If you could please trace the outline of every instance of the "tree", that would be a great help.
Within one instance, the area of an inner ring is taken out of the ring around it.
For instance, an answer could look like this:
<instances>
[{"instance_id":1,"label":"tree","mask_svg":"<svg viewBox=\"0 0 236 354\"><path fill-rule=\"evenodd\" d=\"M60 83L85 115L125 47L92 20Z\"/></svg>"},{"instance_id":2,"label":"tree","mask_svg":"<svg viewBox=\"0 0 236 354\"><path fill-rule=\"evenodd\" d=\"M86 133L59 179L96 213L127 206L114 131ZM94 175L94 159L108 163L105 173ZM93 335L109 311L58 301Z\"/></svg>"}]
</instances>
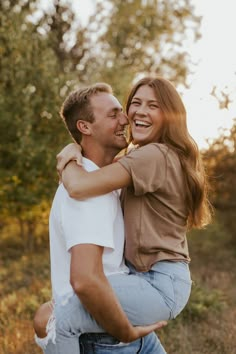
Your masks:
<instances>
[{"instance_id":1,"label":"tree","mask_svg":"<svg viewBox=\"0 0 236 354\"><path fill-rule=\"evenodd\" d=\"M81 26L77 20L73 10L69 4L63 5L61 1L57 0L52 1L52 8L49 12L45 12L38 22L35 24L38 31L46 36L50 45L53 50L58 62L60 69L69 80L76 74L75 79L81 82L86 81L86 70L82 71L78 70L78 66L82 60L87 54L90 48L90 42L89 37L87 34L87 29ZM71 73L73 75L67 75Z\"/></svg>"},{"instance_id":2,"label":"tree","mask_svg":"<svg viewBox=\"0 0 236 354\"><path fill-rule=\"evenodd\" d=\"M236 182L235 184L236 176L236 118L230 130L222 130L220 136L213 141L204 155L204 159L209 176L211 189L210 193L213 206L218 211L219 215L232 237L232 240L235 245L236 241L235 235L236 235L235 217L236 209Z\"/></svg>"},{"instance_id":3,"label":"tree","mask_svg":"<svg viewBox=\"0 0 236 354\"><path fill-rule=\"evenodd\" d=\"M52 198L57 184L57 175L55 169L55 155L70 138L61 121L58 112L65 95L76 86L97 81L105 81L111 84L122 101L130 84L137 76L148 72L163 75L176 83L184 83L186 78L188 54L183 44L189 31L192 33L192 40L199 35L198 30L199 18L195 16L189 0L177 1L152 1L130 0L125 2L120 0L98 1L86 27L81 25L71 7L64 2L57 0L53 1L50 10L37 17L38 1L21 0L7 1L3 0L0 5L0 48L1 58L0 67L1 71L0 94L0 129L2 133L0 149L1 170L0 175L0 214L2 219L8 216L17 218L23 230L28 228L29 236L40 218L40 205L42 211Z\"/></svg>"},{"instance_id":4,"label":"tree","mask_svg":"<svg viewBox=\"0 0 236 354\"><path fill-rule=\"evenodd\" d=\"M71 73L75 80L71 84L105 81L111 84L115 89L116 93L122 101L134 79L141 74L156 74L165 76L176 84L180 83L186 85L186 77L189 69L190 57L188 50L188 43L195 41L200 37L199 27L201 18L194 14L194 8L190 0L179 1L175 0L162 1L158 0L131 0L127 1L115 0L96 1L94 12L90 17L85 28L79 23L72 9L68 6L64 5L58 0L53 0L53 10L43 16L38 24L40 28L44 28L49 37L55 52L60 60L64 72ZM74 37L70 36L74 29Z\"/></svg>"},{"instance_id":5,"label":"tree","mask_svg":"<svg viewBox=\"0 0 236 354\"><path fill-rule=\"evenodd\" d=\"M0 15L1 20L0 41L1 59L0 108L1 119L0 124L1 135L0 158L2 170L0 175L1 185L1 211L3 215L9 214L17 218L20 222L24 221L31 224L35 221L32 212L32 207L51 197L55 188L55 163L55 155L59 148L58 144L63 133L65 138L65 133L58 116L58 107L61 100L59 92L62 85L60 75L60 71L54 56L53 52L48 44L47 38L43 38L36 30L33 24L25 20L30 8L14 5L9 12L9 3L5 2Z\"/></svg>"},{"instance_id":6,"label":"tree","mask_svg":"<svg viewBox=\"0 0 236 354\"><path fill-rule=\"evenodd\" d=\"M186 75L188 74L190 58L187 47L189 42L197 40L200 36L199 30L200 18L194 14L194 9L189 0L185 0L180 2L175 0L164 1L156 0L131 0L127 1L117 0L97 1L97 7L95 13L90 20L91 25L97 45L95 46L94 51L97 55L97 59L90 68L96 80L102 80L110 82L115 88L118 95L122 98L134 79L141 74L157 74L165 77L173 81L176 85L179 83L186 85Z\"/></svg>"}]
</instances>

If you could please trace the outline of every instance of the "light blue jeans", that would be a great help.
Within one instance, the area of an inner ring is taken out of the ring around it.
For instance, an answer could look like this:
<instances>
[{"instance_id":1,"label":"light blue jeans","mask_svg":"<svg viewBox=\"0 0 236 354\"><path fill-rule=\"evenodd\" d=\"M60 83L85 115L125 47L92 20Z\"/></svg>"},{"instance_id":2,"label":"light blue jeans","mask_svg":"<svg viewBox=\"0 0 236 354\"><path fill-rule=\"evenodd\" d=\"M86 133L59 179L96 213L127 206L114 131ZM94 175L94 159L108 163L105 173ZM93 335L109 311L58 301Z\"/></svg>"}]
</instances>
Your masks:
<instances>
[{"instance_id":1,"label":"light blue jeans","mask_svg":"<svg viewBox=\"0 0 236 354\"><path fill-rule=\"evenodd\" d=\"M187 303L191 290L191 279L188 264L180 261L178 262L162 261L156 263L150 271L144 273L136 272L134 268L130 265L130 274L125 275L123 274L113 275L108 278L128 318L133 325L145 325L154 323L163 320L169 320L174 318L180 313ZM78 337L83 333L102 333L104 331L84 308L78 297L74 294L65 305L55 304L54 313L56 320L56 340L55 345L50 339L44 349L44 354L79 354L80 350ZM164 351L159 353L165 353Z\"/></svg>"}]
</instances>

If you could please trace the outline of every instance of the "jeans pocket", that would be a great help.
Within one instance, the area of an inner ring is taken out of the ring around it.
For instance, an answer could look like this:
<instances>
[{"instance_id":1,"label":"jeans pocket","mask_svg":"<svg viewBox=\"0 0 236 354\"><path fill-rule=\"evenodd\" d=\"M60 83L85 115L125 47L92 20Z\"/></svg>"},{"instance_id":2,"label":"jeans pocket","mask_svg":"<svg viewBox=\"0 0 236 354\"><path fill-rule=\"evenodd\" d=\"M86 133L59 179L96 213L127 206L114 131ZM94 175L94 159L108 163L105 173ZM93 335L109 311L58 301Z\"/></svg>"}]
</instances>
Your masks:
<instances>
[{"instance_id":1,"label":"jeans pocket","mask_svg":"<svg viewBox=\"0 0 236 354\"><path fill-rule=\"evenodd\" d=\"M142 338L131 343L123 343L121 342L117 344L111 345L113 344L107 344L95 343L93 344L94 352L97 354L109 354L112 352L119 354L132 354L139 353L142 343Z\"/></svg>"},{"instance_id":2,"label":"jeans pocket","mask_svg":"<svg viewBox=\"0 0 236 354\"><path fill-rule=\"evenodd\" d=\"M192 281L183 279L175 275L174 274L173 281L173 286L174 290L175 302L172 312L172 318L174 318L183 310L187 303L189 299L191 291Z\"/></svg>"}]
</instances>

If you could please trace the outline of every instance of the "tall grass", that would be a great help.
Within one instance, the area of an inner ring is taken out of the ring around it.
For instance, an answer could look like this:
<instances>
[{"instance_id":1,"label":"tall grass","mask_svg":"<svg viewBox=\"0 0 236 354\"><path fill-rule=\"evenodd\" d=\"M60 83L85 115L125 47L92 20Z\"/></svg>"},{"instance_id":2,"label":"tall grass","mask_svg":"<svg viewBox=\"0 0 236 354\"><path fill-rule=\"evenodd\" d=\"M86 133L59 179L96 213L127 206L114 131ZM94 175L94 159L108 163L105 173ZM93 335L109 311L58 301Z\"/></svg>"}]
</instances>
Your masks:
<instances>
[{"instance_id":1,"label":"tall grass","mask_svg":"<svg viewBox=\"0 0 236 354\"><path fill-rule=\"evenodd\" d=\"M168 354L236 354L236 276L235 272L236 266L236 253L230 242L230 238L220 224L216 222L205 230L192 232L189 236L189 247L192 260L191 267L193 286L190 301L182 313L174 320L169 322L167 326L157 333L161 340ZM33 252L26 254L20 241L9 235L9 237L5 236L0 242L1 255L0 268L0 354L38 354L42 352L34 343L32 321L35 311L42 302L49 300L51 296L50 283L49 254L47 243Z\"/></svg>"}]
</instances>

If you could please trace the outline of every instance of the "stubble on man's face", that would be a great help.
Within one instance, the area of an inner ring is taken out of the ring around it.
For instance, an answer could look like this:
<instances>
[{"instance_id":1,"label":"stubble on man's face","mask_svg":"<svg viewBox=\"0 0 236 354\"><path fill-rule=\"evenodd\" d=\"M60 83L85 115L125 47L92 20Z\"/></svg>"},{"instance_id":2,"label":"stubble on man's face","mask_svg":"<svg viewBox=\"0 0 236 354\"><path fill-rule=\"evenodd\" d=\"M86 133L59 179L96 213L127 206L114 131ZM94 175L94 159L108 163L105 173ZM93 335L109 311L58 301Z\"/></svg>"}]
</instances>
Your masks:
<instances>
[{"instance_id":1,"label":"stubble on man's face","mask_svg":"<svg viewBox=\"0 0 236 354\"><path fill-rule=\"evenodd\" d=\"M123 112L122 107L117 99L113 95L106 93L101 93L96 95L91 99L95 120L92 126L94 137L97 143L101 145L105 149L113 149L115 155L119 153L122 149L127 148L126 130L128 122L126 117Z\"/></svg>"}]
</instances>

